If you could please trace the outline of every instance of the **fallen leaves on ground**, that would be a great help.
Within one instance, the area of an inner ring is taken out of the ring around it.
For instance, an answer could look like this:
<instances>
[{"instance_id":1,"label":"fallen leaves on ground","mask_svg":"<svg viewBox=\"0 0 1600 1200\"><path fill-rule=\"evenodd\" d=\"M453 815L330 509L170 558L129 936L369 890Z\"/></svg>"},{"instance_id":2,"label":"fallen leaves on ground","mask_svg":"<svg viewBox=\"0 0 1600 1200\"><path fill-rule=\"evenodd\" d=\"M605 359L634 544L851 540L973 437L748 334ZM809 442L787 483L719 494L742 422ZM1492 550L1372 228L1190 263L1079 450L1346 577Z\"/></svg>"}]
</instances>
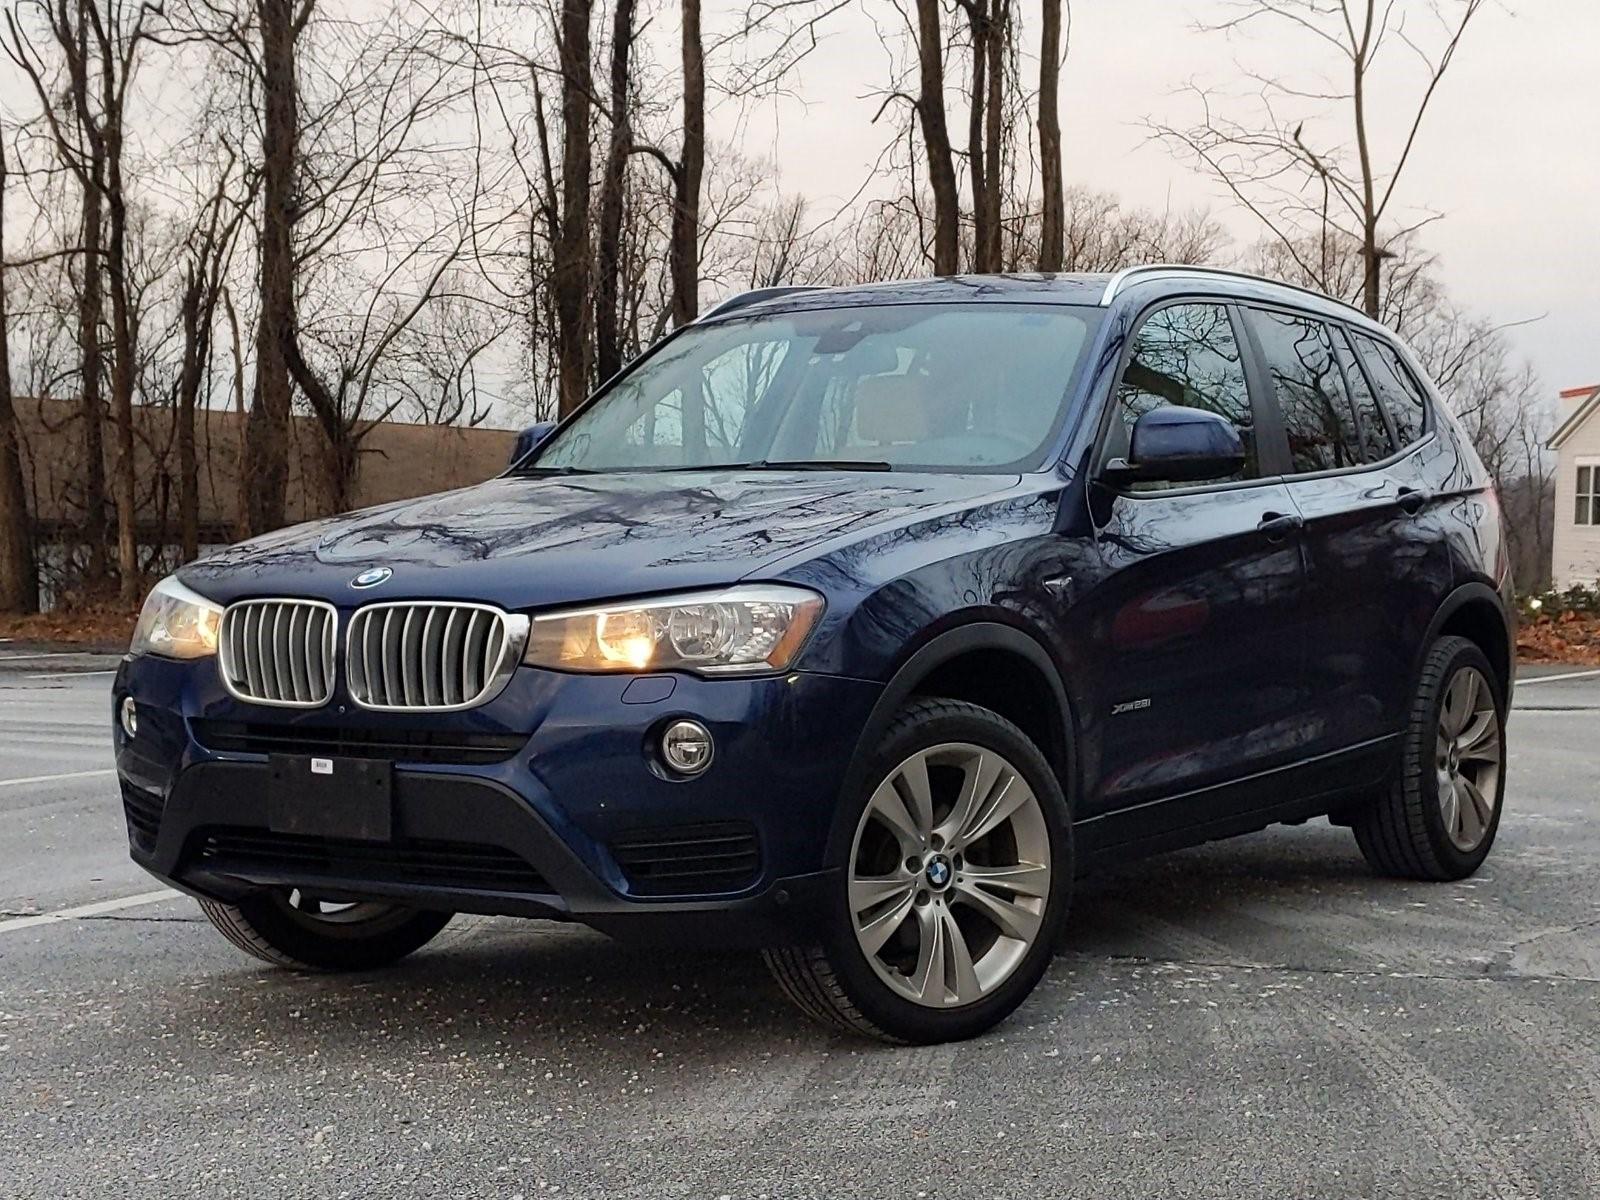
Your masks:
<instances>
[{"instance_id":1,"label":"fallen leaves on ground","mask_svg":"<svg viewBox=\"0 0 1600 1200\"><path fill-rule=\"evenodd\" d=\"M127 648L138 613L116 607L97 607L57 611L23 616L0 616L0 637L19 642L38 642L120 651Z\"/></svg>"},{"instance_id":2,"label":"fallen leaves on ground","mask_svg":"<svg viewBox=\"0 0 1600 1200\"><path fill-rule=\"evenodd\" d=\"M1590 614L1566 613L1555 617L1540 617L1523 623L1519 630L1517 647L1519 660L1526 662L1542 662L1565 663L1589 666L1600 666L1600 615Z\"/></svg>"}]
</instances>

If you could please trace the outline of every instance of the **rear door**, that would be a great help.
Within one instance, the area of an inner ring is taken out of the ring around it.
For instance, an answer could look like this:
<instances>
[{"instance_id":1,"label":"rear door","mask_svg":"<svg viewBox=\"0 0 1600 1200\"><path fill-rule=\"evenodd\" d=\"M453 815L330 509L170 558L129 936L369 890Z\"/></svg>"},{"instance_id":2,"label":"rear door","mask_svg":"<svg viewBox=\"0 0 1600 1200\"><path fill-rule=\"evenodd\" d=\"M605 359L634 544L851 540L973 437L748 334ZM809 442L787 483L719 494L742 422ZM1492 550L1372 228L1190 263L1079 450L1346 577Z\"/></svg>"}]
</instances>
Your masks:
<instances>
[{"instance_id":1,"label":"rear door","mask_svg":"<svg viewBox=\"0 0 1600 1200\"><path fill-rule=\"evenodd\" d=\"M1092 622L1095 668L1099 761L1086 764L1092 784L1082 810L1089 817L1136 809L1113 841L1233 816L1238 799L1222 785L1296 757L1303 737L1305 576L1294 504L1280 478L1279 444L1261 424L1238 314L1226 303L1182 301L1148 312L1132 337L1102 429L1099 462L1126 455L1131 426L1144 412L1167 403L1209 409L1232 420L1247 448L1247 463L1236 476L1191 486L1091 484L1090 497L1101 574L1079 608Z\"/></svg>"},{"instance_id":2,"label":"rear door","mask_svg":"<svg viewBox=\"0 0 1600 1200\"><path fill-rule=\"evenodd\" d=\"M1440 549L1427 521L1418 521L1428 501L1417 472L1343 326L1300 312L1251 307L1246 316L1287 438L1289 457L1286 485L1296 509L1304 519L1309 575L1307 666L1313 715L1306 750L1308 758L1366 746L1373 755L1352 760L1351 769L1375 771L1382 752L1380 741L1400 728L1410 691L1414 652L1430 615Z\"/></svg>"}]
</instances>

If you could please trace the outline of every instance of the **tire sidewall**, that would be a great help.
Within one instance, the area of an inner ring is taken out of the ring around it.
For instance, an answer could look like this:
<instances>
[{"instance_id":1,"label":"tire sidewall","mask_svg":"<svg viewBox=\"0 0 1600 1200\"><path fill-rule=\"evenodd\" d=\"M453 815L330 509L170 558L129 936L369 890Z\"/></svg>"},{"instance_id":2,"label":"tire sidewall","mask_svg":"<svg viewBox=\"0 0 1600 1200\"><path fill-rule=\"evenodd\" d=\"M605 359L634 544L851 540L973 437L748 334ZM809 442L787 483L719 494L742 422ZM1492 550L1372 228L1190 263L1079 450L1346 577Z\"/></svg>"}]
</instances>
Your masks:
<instances>
[{"instance_id":1,"label":"tire sidewall","mask_svg":"<svg viewBox=\"0 0 1600 1200\"><path fill-rule=\"evenodd\" d=\"M848 883L853 837L846 839L836 864L838 881L825 912L823 943L827 957L848 996L864 1016L885 1033L897 1039L917 1043L943 1042L975 1036L1002 1020L1027 997L1047 969L1067 917L1074 875L1070 806L1053 769L1035 745L1011 723L985 709L958 701L910 705L891 725L887 737L867 755L859 787L845 798L843 815L853 833L873 793L889 772L917 751L944 742L968 742L1000 753L1020 771L1044 809L1051 847L1051 887L1039 936L1008 979L982 1000L959 1009L932 1009L898 996L878 976L856 939L848 899ZM918 710L929 710L926 720L917 718Z\"/></svg>"},{"instance_id":2,"label":"tire sidewall","mask_svg":"<svg viewBox=\"0 0 1600 1200\"><path fill-rule=\"evenodd\" d=\"M1422 712L1426 714L1423 723L1414 718L1406 733L1404 778L1401 785L1416 794L1429 845L1453 878L1470 876L1483 862L1493 847L1501 817L1507 770L1504 751L1506 714L1504 691L1485 655L1475 645L1464 639L1452 638L1439 644L1423 684L1426 691ZM1459 850L1447 832L1439 802L1437 773L1434 766L1436 741L1443 701L1453 679L1463 668L1475 668L1487 682L1493 697L1502 754L1489 826L1479 845L1470 852Z\"/></svg>"},{"instance_id":3,"label":"tire sidewall","mask_svg":"<svg viewBox=\"0 0 1600 1200\"><path fill-rule=\"evenodd\" d=\"M367 934L355 927L323 933L298 921L282 910L275 900L263 894L237 902L234 907L254 933L274 949L308 969L319 971L368 970L388 965L422 947L448 924L453 914L396 908L393 920Z\"/></svg>"}]
</instances>

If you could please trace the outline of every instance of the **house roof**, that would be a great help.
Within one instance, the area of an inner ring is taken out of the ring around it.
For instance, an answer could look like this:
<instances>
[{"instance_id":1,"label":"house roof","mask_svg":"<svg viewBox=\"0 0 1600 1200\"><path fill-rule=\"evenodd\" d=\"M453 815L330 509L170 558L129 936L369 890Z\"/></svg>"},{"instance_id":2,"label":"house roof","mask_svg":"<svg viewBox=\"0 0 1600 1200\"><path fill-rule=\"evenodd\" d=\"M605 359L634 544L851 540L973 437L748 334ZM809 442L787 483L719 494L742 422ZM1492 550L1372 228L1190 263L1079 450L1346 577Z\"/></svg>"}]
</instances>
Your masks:
<instances>
[{"instance_id":1,"label":"house roof","mask_svg":"<svg viewBox=\"0 0 1600 1200\"><path fill-rule=\"evenodd\" d=\"M1591 386L1563 390L1560 394L1562 400L1577 400L1577 404L1551 437L1549 444L1549 449L1556 450L1600 408L1600 384Z\"/></svg>"}]
</instances>

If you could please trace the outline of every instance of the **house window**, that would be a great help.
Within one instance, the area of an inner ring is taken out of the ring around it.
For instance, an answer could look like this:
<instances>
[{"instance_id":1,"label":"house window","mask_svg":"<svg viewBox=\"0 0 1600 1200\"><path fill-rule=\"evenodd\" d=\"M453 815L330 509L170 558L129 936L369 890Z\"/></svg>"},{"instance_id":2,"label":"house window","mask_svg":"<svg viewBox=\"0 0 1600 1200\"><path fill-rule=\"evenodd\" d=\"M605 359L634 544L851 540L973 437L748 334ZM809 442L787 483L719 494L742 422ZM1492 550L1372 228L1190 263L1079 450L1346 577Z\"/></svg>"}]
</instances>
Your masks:
<instances>
[{"instance_id":1,"label":"house window","mask_svg":"<svg viewBox=\"0 0 1600 1200\"><path fill-rule=\"evenodd\" d=\"M1574 520L1577 525L1600 525L1600 460L1577 465L1577 476Z\"/></svg>"}]
</instances>

